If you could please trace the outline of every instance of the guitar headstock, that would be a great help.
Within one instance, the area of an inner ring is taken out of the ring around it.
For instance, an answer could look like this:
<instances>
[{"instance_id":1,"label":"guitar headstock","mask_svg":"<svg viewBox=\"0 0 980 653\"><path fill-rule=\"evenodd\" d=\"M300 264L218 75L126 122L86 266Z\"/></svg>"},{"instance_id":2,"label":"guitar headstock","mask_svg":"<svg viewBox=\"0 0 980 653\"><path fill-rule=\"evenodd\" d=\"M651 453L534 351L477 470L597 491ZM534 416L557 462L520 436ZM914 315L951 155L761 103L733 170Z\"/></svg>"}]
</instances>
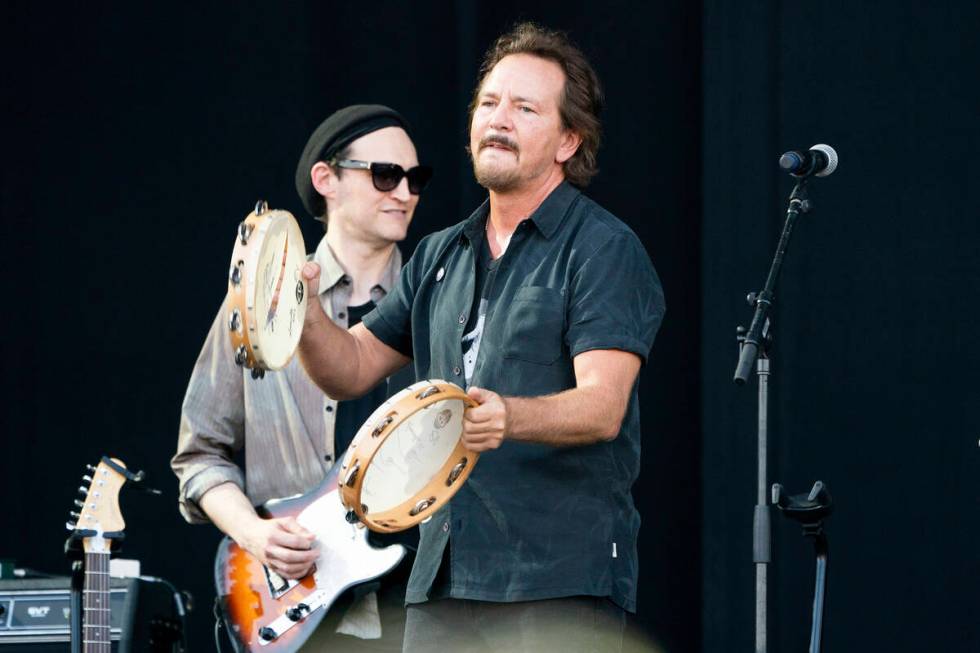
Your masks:
<instances>
[{"instance_id":1,"label":"guitar headstock","mask_svg":"<svg viewBox=\"0 0 980 653\"><path fill-rule=\"evenodd\" d=\"M97 466L87 465L88 473L82 478L86 485L79 486L78 493L85 495L84 501L76 500L75 505L81 508L81 512L70 512L75 521L66 523L66 527L73 532L72 537L83 539L83 547L86 552L109 552L109 540L122 537L125 524L120 511L118 498L120 490L131 475L121 460L104 457Z\"/></svg>"}]
</instances>

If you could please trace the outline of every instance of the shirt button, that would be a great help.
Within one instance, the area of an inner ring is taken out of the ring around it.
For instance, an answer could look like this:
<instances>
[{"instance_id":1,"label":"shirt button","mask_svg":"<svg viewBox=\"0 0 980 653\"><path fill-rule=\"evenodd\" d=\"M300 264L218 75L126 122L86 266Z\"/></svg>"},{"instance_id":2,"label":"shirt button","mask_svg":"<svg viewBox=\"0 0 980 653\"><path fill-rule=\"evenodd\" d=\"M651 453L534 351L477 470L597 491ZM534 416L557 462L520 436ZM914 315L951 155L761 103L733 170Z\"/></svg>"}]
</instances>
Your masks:
<instances>
[{"instance_id":1,"label":"shirt button","mask_svg":"<svg viewBox=\"0 0 980 653\"><path fill-rule=\"evenodd\" d=\"M334 409L332 405L327 405L325 409L326 411L326 412L330 413L333 412Z\"/></svg>"},{"instance_id":2,"label":"shirt button","mask_svg":"<svg viewBox=\"0 0 980 653\"><path fill-rule=\"evenodd\" d=\"M448 522L444 522L442 526L442 531L448 533L450 529L450 526Z\"/></svg>"},{"instance_id":3,"label":"shirt button","mask_svg":"<svg viewBox=\"0 0 980 653\"><path fill-rule=\"evenodd\" d=\"M465 315L461 313L459 316L458 321L461 325L465 323Z\"/></svg>"},{"instance_id":4,"label":"shirt button","mask_svg":"<svg viewBox=\"0 0 980 653\"><path fill-rule=\"evenodd\" d=\"M346 313L342 312L341 312L337 314L340 319L345 319L346 317Z\"/></svg>"},{"instance_id":5,"label":"shirt button","mask_svg":"<svg viewBox=\"0 0 980 653\"><path fill-rule=\"evenodd\" d=\"M324 460L327 462L331 462L333 458L332 457L332 456L328 454L324 456Z\"/></svg>"},{"instance_id":6,"label":"shirt button","mask_svg":"<svg viewBox=\"0 0 980 653\"><path fill-rule=\"evenodd\" d=\"M460 367L457 366L453 368L453 371L454 375L459 376L461 372L461 371Z\"/></svg>"}]
</instances>

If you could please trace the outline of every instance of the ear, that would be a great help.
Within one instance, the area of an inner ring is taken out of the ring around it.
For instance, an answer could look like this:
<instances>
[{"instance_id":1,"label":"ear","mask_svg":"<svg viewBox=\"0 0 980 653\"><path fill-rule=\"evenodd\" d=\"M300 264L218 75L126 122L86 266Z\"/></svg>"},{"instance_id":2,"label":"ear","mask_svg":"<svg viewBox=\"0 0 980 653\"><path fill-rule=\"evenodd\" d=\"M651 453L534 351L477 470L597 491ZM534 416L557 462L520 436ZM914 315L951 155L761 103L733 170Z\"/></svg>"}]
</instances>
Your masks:
<instances>
[{"instance_id":1,"label":"ear","mask_svg":"<svg viewBox=\"0 0 980 653\"><path fill-rule=\"evenodd\" d=\"M336 190L338 179L333 169L328 165L322 161L314 164L310 171L311 181L315 190L326 199L334 199L336 195Z\"/></svg>"},{"instance_id":2,"label":"ear","mask_svg":"<svg viewBox=\"0 0 980 653\"><path fill-rule=\"evenodd\" d=\"M555 157L557 163L562 164L574 155L581 144L582 140L578 133L570 130L563 131L558 150Z\"/></svg>"}]
</instances>

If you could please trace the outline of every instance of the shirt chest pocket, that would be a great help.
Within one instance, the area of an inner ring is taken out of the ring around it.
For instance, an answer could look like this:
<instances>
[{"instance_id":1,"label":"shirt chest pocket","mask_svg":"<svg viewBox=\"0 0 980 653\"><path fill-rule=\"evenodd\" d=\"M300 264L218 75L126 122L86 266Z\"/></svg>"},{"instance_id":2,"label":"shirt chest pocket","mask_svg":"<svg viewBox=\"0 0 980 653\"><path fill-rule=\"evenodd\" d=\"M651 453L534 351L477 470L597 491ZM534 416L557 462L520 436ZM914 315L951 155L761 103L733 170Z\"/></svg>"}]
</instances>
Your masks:
<instances>
[{"instance_id":1,"label":"shirt chest pocket","mask_svg":"<svg viewBox=\"0 0 980 653\"><path fill-rule=\"evenodd\" d=\"M503 335L502 350L504 358L549 365L555 362L561 354L564 328L564 298L558 290L545 287L529 286L518 289L510 305L505 308Z\"/></svg>"}]
</instances>

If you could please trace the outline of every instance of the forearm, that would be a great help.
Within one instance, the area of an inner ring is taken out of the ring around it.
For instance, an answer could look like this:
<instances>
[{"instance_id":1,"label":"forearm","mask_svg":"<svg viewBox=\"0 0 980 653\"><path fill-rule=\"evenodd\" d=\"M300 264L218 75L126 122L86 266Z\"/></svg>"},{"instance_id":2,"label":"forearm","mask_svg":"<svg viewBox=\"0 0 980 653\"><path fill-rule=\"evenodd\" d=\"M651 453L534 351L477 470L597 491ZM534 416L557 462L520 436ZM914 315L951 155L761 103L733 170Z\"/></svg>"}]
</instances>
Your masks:
<instances>
[{"instance_id":1,"label":"forearm","mask_svg":"<svg viewBox=\"0 0 980 653\"><path fill-rule=\"evenodd\" d=\"M360 378L360 355L358 341L350 332L339 327L330 320L317 302L310 302L306 317L298 350L301 362L309 377L329 396L339 401L360 397L373 386Z\"/></svg>"},{"instance_id":2,"label":"forearm","mask_svg":"<svg viewBox=\"0 0 980 653\"><path fill-rule=\"evenodd\" d=\"M299 578L308 573L319 554L315 544L315 535L303 527L292 517L265 519L260 518L246 496L235 483L225 483L214 487L201 496L200 505L216 525L241 547L271 569L287 578Z\"/></svg>"},{"instance_id":3,"label":"forearm","mask_svg":"<svg viewBox=\"0 0 980 653\"><path fill-rule=\"evenodd\" d=\"M247 497L235 483L228 482L215 486L203 494L198 502L201 508L219 529L238 543L244 546L246 534L251 531L250 525L260 519Z\"/></svg>"},{"instance_id":4,"label":"forearm","mask_svg":"<svg viewBox=\"0 0 980 653\"><path fill-rule=\"evenodd\" d=\"M532 398L514 397L504 397L508 422L505 433L505 439L559 446L578 446L613 440L618 435L626 407L618 393L611 389L598 386L588 386L575 388L553 395Z\"/></svg>"}]
</instances>

